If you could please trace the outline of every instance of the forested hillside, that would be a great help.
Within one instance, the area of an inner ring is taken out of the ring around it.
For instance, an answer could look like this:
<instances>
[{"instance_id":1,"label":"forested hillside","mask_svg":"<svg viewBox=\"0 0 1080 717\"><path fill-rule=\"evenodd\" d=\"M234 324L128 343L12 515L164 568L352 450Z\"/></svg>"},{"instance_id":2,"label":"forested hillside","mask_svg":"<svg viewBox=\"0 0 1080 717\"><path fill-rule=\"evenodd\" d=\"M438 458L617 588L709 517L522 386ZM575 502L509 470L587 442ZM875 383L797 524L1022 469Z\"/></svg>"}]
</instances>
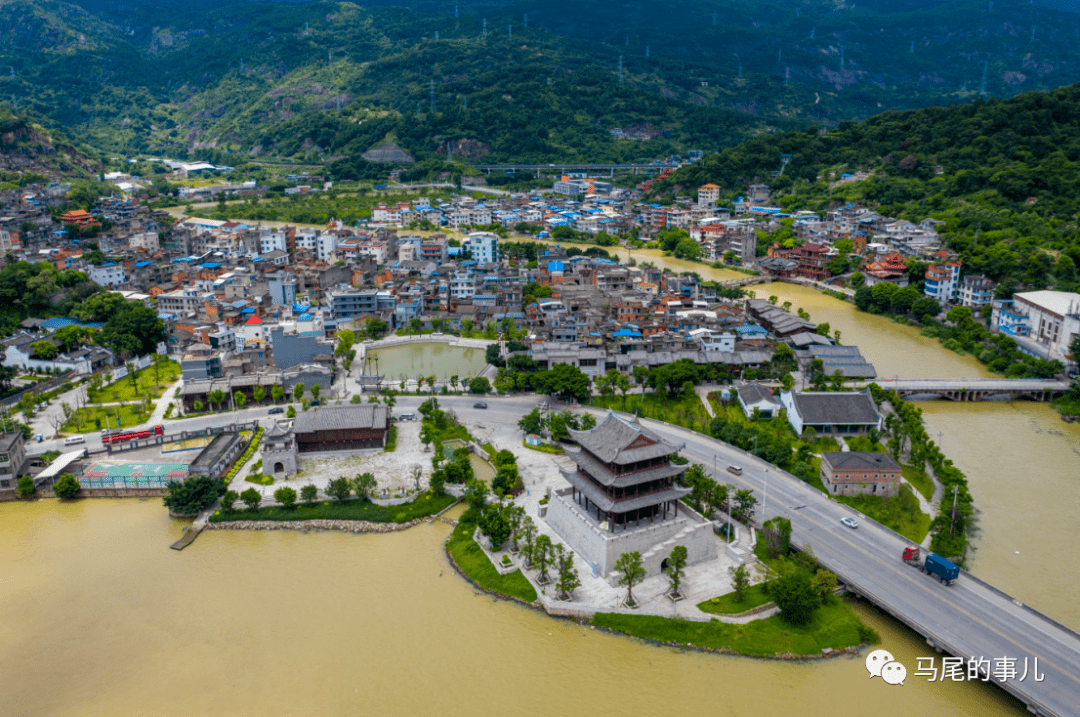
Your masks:
<instances>
[{"instance_id":1,"label":"forested hillside","mask_svg":"<svg viewBox=\"0 0 1080 717\"><path fill-rule=\"evenodd\" d=\"M338 168L359 177L371 169L355 158L388 135L420 162L451 154L459 159L520 162L648 160L696 148L711 152L758 133L869 116L879 111L1054 87L1077 80L1076 16L1019 0L999 0L991 10L980 0L848 3L843 0L720 0L712 6L680 0L657 3L564 2L389 0L370 4L191 0L187 2L0 0L0 82L0 93L47 126L50 122L110 153L222 158L225 154L260 157L285 156L317 163L345 159ZM665 133L649 141L615 140L608 130L642 125Z\"/></svg>"},{"instance_id":2,"label":"forested hillside","mask_svg":"<svg viewBox=\"0 0 1080 717\"><path fill-rule=\"evenodd\" d=\"M679 170L655 189L658 197L711 182L721 185L729 196L741 192L750 181L769 182L778 203L789 210L808 209L823 211L839 203L860 202L877 207L882 214L918 221L931 215L947 222L942 232L950 248L961 253L967 271L984 273L1011 286L1074 288L1080 252L1076 227L1080 205L1080 84L1047 93L1029 93L1007 100L978 101L960 106L885 113L865 121L843 123L838 130L821 134L816 128L759 137ZM843 174L863 170L871 175L868 180L836 184ZM781 154L792 155L781 176L771 176L779 167Z\"/></svg>"}]
</instances>

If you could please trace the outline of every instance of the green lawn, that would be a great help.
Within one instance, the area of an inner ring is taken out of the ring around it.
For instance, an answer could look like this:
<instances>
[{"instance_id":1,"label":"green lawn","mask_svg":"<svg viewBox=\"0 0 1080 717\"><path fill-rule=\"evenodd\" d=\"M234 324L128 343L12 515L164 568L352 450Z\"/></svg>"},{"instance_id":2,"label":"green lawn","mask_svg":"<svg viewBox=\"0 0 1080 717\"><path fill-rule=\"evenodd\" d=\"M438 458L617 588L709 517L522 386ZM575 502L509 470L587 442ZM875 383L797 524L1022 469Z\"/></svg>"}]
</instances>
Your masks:
<instances>
[{"instance_id":1,"label":"green lawn","mask_svg":"<svg viewBox=\"0 0 1080 717\"><path fill-rule=\"evenodd\" d=\"M135 411L135 405L106 406L88 406L78 410L61 428L61 432L72 433L96 433L106 428L106 413L108 417L108 428L117 429L117 418L119 414L120 428L127 428L141 424L148 420L152 412L140 414Z\"/></svg>"},{"instance_id":2,"label":"green lawn","mask_svg":"<svg viewBox=\"0 0 1080 717\"><path fill-rule=\"evenodd\" d=\"M351 520L390 523L403 523L437 513L455 502L453 495L434 496L428 491L414 500L398 506L379 506L369 502L354 499L342 503L320 501L311 506L301 503L291 510L279 506L260 508L253 512L246 508L210 517L213 522L225 522L251 520L274 521L326 519L331 520Z\"/></svg>"},{"instance_id":3,"label":"green lawn","mask_svg":"<svg viewBox=\"0 0 1080 717\"><path fill-rule=\"evenodd\" d=\"M879 442L872 442L868 436L862 435L855 435L857 436L846 437L845 440L851 451L862 452L886 453L887 449Z\"/></svg>"},{"instance_id":4,"label":"green lawn","mask_svg":"<svg viewBox=\"0 0 1080 717\"><path fill-rule=\"evenodd\" d=\"M594 396L591 402L592 406L630 413L638 412L642 417L655 419L676 425L687 427L699 432L703 431L702 420L704 419L706 428L711 419L697 394L685 395L674 400L665 393L654 393L628 395L624 398L618 393L614 398Z\"/></svg>"},{"instance_id":5,"label":"green lawn","mask_svg":"<svg viewBox=\"0 0 1080 717\"><path fill-rule=\"evenodd\" d=\"M699 603L697 607L704 612L716 614L738 614L770 602L771 598L766 595L760 583L749 587L745 592L741 602L737 600L734 591Z\"/></svg>"},{"instance_id":6,"label":"green lawn","mask_svg":"<svg viewBox=\"0 0 1080 717\"><path fill-rule=\"evenodd\" d=\"M480 586L506 596L514 597L530 602L536 601L537 597L535 590L520 570L504 575L498 572L480 547L471 537L476 525L466 523L459 523L448 540L447 547L460 569L471 579Z\"/></svg>"},{"instance_id":7,"label":"green lawn","mask_svg":"<svg viewBox=\"0 0 1080 717\"><path fill-rule=\"evenodd\" d=\"M917 509L913 512L903 510L901 497L883 498L871 496L837 496L837 501L852 507L874 520L902 535L909 540L917 544L922 542L930 529L931 517Z\"/></svg>"},{"instance_id":8,"label":"green lawn","mask_svg":"<svg viewBox=\"0 0 1080 717\"><path fill-rule=\"evenodd\" d=\"M141 400L147 397L156 398L160 397L165 389L177 380L181 374L181 368L177 362L169 359L159 359L152 365L135 373L135 386L130 376L114 381L96 390L91 390L88 395L88 403L100 403Z\"/></svg>"},{"instance_id":9,"label":"green lawn","mask_svg":"<svg viewBox=\"0 0 1080 717\"><path fill-rule=\"evenodd\" d=\"M840 452L840 447L836 439L830 436L820 436L808 444L814 452L820 454L827 452Z\"/></svg>"},{"instance_id":10,"label":"green lawn","mask_svg":"<svg viewBox=\"0 0 1080 717\"><path fill-rule=\"evenodd\" d=\"M934 491L933 481L927 473L916 470L913 466L907 465L902 465L902 474L903 478L913 485L928 501L932 500Z\"/></svg>"},{"instance_id":11,"label":"green lawn","mask_svg":"<svg viewBox=\"0 0 1080 717\"><path fill-rule=\"evenodd\" d=\"M806 626L799 627L791 625L778 616L739 625L723 623L718 621L696 622L661 617L600 613L594 616L591 624L660 642L690 644L696 647L725 648L744 654L763 656L780 654L819 655L824 648L840 649L861 644L869 632L852 608L838 598L830 597Z\"/></svg>"}]
</instances>

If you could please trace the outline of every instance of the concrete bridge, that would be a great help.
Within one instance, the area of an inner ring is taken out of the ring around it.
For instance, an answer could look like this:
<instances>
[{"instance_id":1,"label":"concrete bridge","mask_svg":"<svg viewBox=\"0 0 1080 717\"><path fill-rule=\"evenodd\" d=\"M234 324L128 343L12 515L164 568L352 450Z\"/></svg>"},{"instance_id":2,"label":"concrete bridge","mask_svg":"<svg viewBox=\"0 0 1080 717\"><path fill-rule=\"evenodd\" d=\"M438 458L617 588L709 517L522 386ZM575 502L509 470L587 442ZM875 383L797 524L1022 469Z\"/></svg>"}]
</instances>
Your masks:
<instances>
[{"instance_id":1,"label":"concrete bridge","mask_svg":"<svg viewBox=\"0 0 1080 717\"><path fill-rule=\"evenodd\" d=\"M874 381L887 390L894 390L902 397L932 395L955 401L982 401L992 397L1005 396L1012 398L1024 398L1037 401L1047 401L1069 390L1069 381L1054 379L1009 379L1001 378L973 379L959 378L957 379L879 379Z\"/></svg>"}]
</instances>

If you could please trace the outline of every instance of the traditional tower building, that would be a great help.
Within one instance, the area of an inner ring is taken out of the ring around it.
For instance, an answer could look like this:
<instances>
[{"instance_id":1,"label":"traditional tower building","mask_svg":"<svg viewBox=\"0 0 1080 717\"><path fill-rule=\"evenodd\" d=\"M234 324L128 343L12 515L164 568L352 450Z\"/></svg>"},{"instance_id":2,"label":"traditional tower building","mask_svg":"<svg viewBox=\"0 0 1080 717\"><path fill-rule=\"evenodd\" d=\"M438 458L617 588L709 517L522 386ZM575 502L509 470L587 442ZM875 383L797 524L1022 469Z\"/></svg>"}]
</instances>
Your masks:
<instances>
[{"instance_id":1,"label":"traditional tower building","mask_svg":"<svg viewBox=\"0 0 1080 717\"><path fill-rule=\"evenodd\" d=\"M263 464L264 472L274 477L281 477L295 474L298 469L297 455L295 438L291 429L283 428L274 420L264 433L260 451Z\"/></svg>"},{"instance_id":2,"label":"traditional tower building","mask_svg":"<svg viewBox=\"0 0 1080 717\"><path fill-rule=\"evenodd\" d=\"M561 471L571 485L571 496L577 504L607 524L609 532L640 526L642 518L652 523L656 518L665 519L669 510L674 518L678 515L679 499L689 494L692 489L676 486L673 479L685 472L686 466L671 464L671 456L685 446L671 445L636 421L628 422L610 413L601 424L590 430L578 431L570 430L571 438L579 443L580 449L566 449L566 455L578 466L576 471Z\"/></svg>"},{"instance_id":3,"label":"traditional tower building","mask_svg":"<svg viewBox=\"0 0 1080 717\"><path fill-rule=\"evenodd\" d=\"M599 573L609 577L619 556L625 552L641 552L648 575L659 574L674 545L684 545L689 551L691 563L716 558L716 543L711 522L679 502L692 490L674 482L687 468L672 463L670 458L684 446L672 444L644 426L637 419L629 420L610 414L593 429L581 431L570 430L571 438L581 447L566 449L566 456L575 463L575 470L560 471L570 486L553 492L545 518L559 536Z\"/></svg>"}]
</instances>

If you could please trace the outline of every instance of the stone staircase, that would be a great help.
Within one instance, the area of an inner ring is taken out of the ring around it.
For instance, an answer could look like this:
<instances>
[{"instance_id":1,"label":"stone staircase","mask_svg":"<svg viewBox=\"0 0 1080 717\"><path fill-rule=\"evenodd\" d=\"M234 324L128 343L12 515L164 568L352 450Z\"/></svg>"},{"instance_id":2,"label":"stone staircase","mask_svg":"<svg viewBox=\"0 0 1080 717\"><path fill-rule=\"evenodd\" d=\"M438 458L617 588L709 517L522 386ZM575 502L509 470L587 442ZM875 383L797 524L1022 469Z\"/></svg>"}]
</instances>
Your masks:
<instances>
[{"instance_id":1,"label":"stone staircase","mask_svg":"<svg viewBox=\"0 0 1080 717\"><path fill-rule=\"evenodd\" d=\"M682 529L669 539L655 545L646 552L642 554L643 564L648 565L651 560L655 559L659 555L661 560L667 557L675 546L679 544L697 528L692 525Z\"/></svg>"}]
</instances>

